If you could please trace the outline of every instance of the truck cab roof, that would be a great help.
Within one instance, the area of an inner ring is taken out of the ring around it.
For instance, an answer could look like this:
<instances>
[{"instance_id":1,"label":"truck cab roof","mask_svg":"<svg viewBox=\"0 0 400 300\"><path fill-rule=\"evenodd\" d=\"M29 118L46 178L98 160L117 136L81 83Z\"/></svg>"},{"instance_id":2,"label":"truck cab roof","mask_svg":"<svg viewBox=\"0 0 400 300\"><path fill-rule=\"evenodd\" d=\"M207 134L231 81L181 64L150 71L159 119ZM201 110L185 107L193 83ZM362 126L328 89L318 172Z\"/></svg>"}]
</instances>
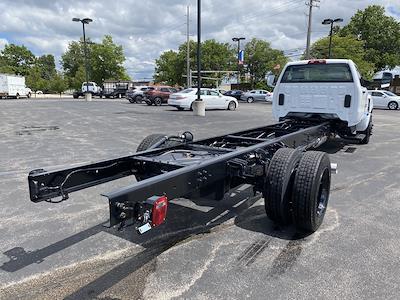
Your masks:
<instances>
[{"instance_id":1,"label":"truck cab roof","mask_svg":"<svg viewBox=\"0 0 400 300\"><path fill-rule=\"evenodd\" d=\"M352 60L346 59L311 59L309 60L302 60L290 62L287 63L286 67L291 65L295 65L314 64L334 64L343 63L351 65L354 65L354 63Z\"/></svg>"}]
</instances>

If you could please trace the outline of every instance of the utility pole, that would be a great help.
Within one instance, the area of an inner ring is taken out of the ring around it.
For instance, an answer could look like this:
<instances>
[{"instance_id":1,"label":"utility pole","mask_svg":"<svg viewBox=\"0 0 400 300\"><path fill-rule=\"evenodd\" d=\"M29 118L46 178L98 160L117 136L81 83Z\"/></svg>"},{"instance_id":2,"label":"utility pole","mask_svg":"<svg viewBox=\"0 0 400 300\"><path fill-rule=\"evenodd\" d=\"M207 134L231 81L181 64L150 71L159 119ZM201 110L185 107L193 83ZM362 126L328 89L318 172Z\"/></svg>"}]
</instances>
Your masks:
<instances>
[{"instance_id":1,"label":"utility pole","mask_svg":"<svg viewBox=\"0 0 400 300\"><path fill-rule=\"evenodd\" d=\"M308 6L309 6L308 23L307 37L306 54L306 59L309 59L310 57L310 49L311 31L312 15L312 11L313 7L319 7L319 4L320 0L309 0L309 2L305 4Z\"/></svg>"},{"instance_id":2,"label":"utility pole","mask_svg":"<svg viewBox=\"0 0 400 300\"><path fill-rule=\"evenodd\" d=\"M190 16L190 7L188 4L187 9L187 47L187 58L186 56L187 64L186 72L187 78L187 88L191 87L190 76L190 52L190 43L189 34L190 26L189 28Z\"/></svg>"}]
</instances>

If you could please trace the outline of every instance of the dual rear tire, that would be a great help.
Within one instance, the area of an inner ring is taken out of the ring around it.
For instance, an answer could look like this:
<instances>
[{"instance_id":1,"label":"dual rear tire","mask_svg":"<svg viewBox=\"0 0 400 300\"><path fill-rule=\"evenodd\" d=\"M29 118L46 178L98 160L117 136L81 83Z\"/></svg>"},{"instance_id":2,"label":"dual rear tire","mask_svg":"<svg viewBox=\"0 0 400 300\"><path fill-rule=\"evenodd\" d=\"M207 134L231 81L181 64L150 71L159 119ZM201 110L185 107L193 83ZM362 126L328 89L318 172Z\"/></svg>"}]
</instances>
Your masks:
<instances>
[{"instance_id":1,"label":"dual rear tire","mask_svg":"<svg viewBox=\"0 0 400 300\"><path fill-rule=\"evenodd\" d=\"M331 175L330 162L329 157L326 153L317 151L310 151L303 153L297 150L288 148L280 148L274 155L268 167L263 195L264 195L266 212L269 218L276 223L283 225L294 224L297 229L306 232L315 232L321 224L325 215L329 197Z\"/></svg>"}]
</instances>

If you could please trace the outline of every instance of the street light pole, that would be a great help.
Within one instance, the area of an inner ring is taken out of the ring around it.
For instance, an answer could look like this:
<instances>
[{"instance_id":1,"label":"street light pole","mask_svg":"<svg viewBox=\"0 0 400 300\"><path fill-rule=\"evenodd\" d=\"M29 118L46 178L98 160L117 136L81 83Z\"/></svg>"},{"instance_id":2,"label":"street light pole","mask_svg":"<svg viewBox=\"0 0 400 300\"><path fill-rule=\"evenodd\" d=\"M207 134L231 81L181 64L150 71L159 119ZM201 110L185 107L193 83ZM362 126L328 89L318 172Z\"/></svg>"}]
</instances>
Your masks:
<instances>
[{"instance_id":1,"label":"street light pole","mask_svg":"<svg viewBox=\"0 0 400 300\"><path fill-rule=\"evenodd\" d=\"M202 81L201 74L201 0L197 0L197 97L195 101L193 101L192 107L194 115L199 116L205 116L205 102L201 99L200 95L201 91L201 85Z\"/></svg>"},{"instance_id":2,"label":"street light pole","mask_svg":"<svg viewBox=\"0 0 400 300\"><path fill-rule=\"evenodd\" d=\"M231 39L233 40L231 41L233 41L238 43L237 52L237 63L238 77L237 82L239 86L240 83L240 56L239 58L240 54L240 42L241 40L245 40L245 38L243 37L235 37Z\"/></svg>"},{"instance_id":3,"label":"street light pole","mask_svg":"<svg viewBox=\"0 0 400 300\"><path fill-rule=\"evenodd\" d=\"M83 34L84 50L85 68L86 87L86 91L87 93L89 92L89 88L88 81L89 81L88 74L88 65L87 50L86 37L85 28L85 24L86 23L82 22L83 30Z\"/></svg>"},{"instance_id":4,"label":"street light pole","mask_svg":"<svg viewBox=\"0 0 400 300\"><path fill-rule=\"evenodd\" d=\"M82 22L83 34L84 51L85 69L86 87L85 98L87 100L91 100L91 95L89 92L89 83L88 66L87 47L86 39L85 24L88 24L93 21L92 19L88 18L81 19L77 18L73 18L72 21L77 22Z\"/></svg>"},{"instance_id":5,"label":"street light pole","mask_svg":"<svg viewBox=\"0 0 400 300\"><path fill-rule=\"evenodd\" d=\"M201 85L201 0L197 0L197 77L198 81L197 90L197 101L201 101L200 95Z\"/></svg>"},{"instance_id":6,"label":"street light pole","mask_svg":"<svg viewBox=\"0 0 400 300\"><path fill-rule=\"evenodd\" d=\"M191 87L190 76L189 77L190 69L190 41L189 37L190 11L190 7L188 4L187 9L187 47L187 52L186 61L187 67L186 65L187 84L187 88Z\"/></svg>"},{"instance_id":7,"label":"street light pole","mask_svg":"<svg viewBox=\"0 0 400 300\"><path fill-rule=\"evenodd\" d=\"M342 18L339 18L335 19L326 19L321 23L324 25L330 25L330 31L329 38L330 36L329 43L329 47L328 58L331 58L332 44L333 27L334 23L343 22L343 20Z\"/></svg>"}]
</instances>

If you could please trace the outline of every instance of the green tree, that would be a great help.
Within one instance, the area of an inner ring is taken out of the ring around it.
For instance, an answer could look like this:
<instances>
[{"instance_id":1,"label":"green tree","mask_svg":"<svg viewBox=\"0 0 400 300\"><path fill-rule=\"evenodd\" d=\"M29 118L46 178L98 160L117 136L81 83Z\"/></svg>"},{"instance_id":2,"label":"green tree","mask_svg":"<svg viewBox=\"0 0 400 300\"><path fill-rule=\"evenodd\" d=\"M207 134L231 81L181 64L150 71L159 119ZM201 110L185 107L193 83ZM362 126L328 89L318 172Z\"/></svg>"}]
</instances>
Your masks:
<instances>
[{"instance_id":1,"label":"green tree","mask_svg":"<svg viewBox=\"0 0 400 300\"><path fill-rule=\"evenodd\" d=\"M42 76L42 71L40 67L39 66L35 66L30 69L29 73L26 77L26 85L34 91L36 91L40 90L44 92L47 92L49 88L49 79L44 79Z\"/></svg>"},{"instance_id":2,"label":"green tree","mask_svg":"<svg viewBox=\"0 0 400 300\"><path fill-rule=\"evenodd\" d=\"M58 73L56 73L51 80L49 85L50 87L50 91L52 92L59 93L61 98L61 93L65 91L67 88L68 87L67 82L62 74Z\"/></svg>"},{"instance_id":3,"label":"green tree","mask_svg":"<svg viewBox=\"0 0 400 300\"><path fill-rule=\"evenodd\" d=\"M8 73L12 73L22 75L28 75L30 68L34 65L35 61L35 57L31 51L27 47L23 46L19 46L14 44L7 44L4 48L0 53L0 58L1 62L0 65L2 69Z\"/></svg>"},{"instance_id":4,"label":"green tree","mask_svg":"<svg viewBox=\"0 0 400 300\"><path fill-rule=\"evenodd\" d=\"M84 60L83 41L81 40L80 42L74 41L70 42L68 46L68 48L65 53L62 54L61 59L61 64L65 74L70 77L74 77L76 73L81 66L84 66ZM88 43L88 48L90 48L92 44Z\"/></svg>"},{"instance_id":5,"label":"green tree","mask_svg":"<svg viewBox=\"0 0 400 300\"><path fill-rule=\"evenodd\" d=\"M50 54L46 54L48 55L43 55L37 58L35 65L41 70L41 78L48 80L49 80L54 76L55 76L57 72L56 69L54 56Z\"/></svg>"},{"instance_id":6,"label":"green tree","mask_svg":"<svg viewBox=\"0 0 400 300\"><path fill-rule=\"evenodd\" d=\"M0 73L5 73L10 74L14 73L13 68L9 65L8 64L6 60L0 55Z\"/></svg>"},{"instance_id":7,"label":"green tree","mask_svg":"<svg viewBox=\"0 0 400 300\"><path fill-rule=\"evenodd\" d=\"M161 82L165 83L169 85L175 85L173 84L183 85L185 79L181 76L184 74L184 61L179 53L171 50L161 53L161 55L155 62L156 66L155 71L155 82Z\"/></svg>"},{"instance_id":8,"label":"green tree","mask_svg":"<svg viewBox=\"0 0 400 300\"><path fill-rule=\"evenodd\" d=\"M82 85L82 83L86 81L85 76L85 69L83 65L81 65L73 76L68 76L64 74L65 79L69 88L76 90L80 90Z\"/></svg>"},{"instance_id":9,"label":"green tree","mask_svg":"<svg viewBox=\"0 0 400 300\"><path fill-rule=\"evenodd\" d=\"M102 84L104 80L111 79L129 80L130 79L123 65L125 58L122 46L114 43L111 36L106 35L100 44L94 44L91 46L90 59L91 69L92 71L91 76L91 80L95 81L98 84Z\"/></svg>"},{"instance_id":10,"label":"green tree","mask_svg":"<svg viewBox=\"0 0 400 300\"><path fill-rule=\"evenodd\" d=\"M276 74L280 71L275 66L279 65L282 67L287 63L288 59L284 55L282 51L271 48L270 43L266 41L253 38L250 42L246 44L245 49L245 64L247 65L246 70L250 76L250 82L253 88L257 83L266 81L265 80L266 73L270 71Z\"/></svg>"},{"instance_id":11,"label":"green tree","mask_svg":"<svg viewBox=\"0 0 400 300\"><path fill-rule=\"evenodd\" d=\"M178 51L169 50L161 54L161 56L156 60L155 69L155 78L156 82L163 82L172 85L176 84L181 85L186 85L186 68L187 44L183 43L179 47ZM236 63L235 52L231 46L227 43L221 43L212 39L202 42L201 46L202 56L202 71L226 71L235 69ZM197 47L195 41L190 41L190 50L189 54L190 68L192 70L196 70L197 58L196 51ZM221 74L215 73L208 73L207 77L221 78ZM206 85L213 83L204 79L203 83Z\"/></svg>"},{"instance_id":12,"label":"green tree","mask_svg":"<svg viewBox=\"0 0 400 300\"><path fill-rule=\"evenodd\" d=\"M129 80L129 77L123 65L125 58L122 46L113 43L112 36L105 36L100 44L94 43L87 39L88 61L88 66L89 80L101 85L104 80L111 79ZM68 78L69 86L72 88L80 87L83 81L85 81L85 75L82 79L81 73L85 71L84 47L82 39L79 43L75 41L70 43L67 50L61 57L61 64L65 74ZM77 80L84 79L78 84Z\"/></svg>"},{"instance_id":13,"label":"green tree","mask_svg":"<svg viewBox=\"0 0 400 300\"><path fill-rule=\"evenodd\" d=\"M393 68L395 66L400 64L400 22L397 21L392 17L385 15L385 8L377 5L372 5L363 10L358 10L356 14L352 17L348 25L339 31L341 36L352 35L357 38L365 41L364 48L366 51L366 60L374 64L376 71L384 69L387 67Z\"/></svg>"},{"instance_id":14,"label":"green tree","mask_svg":"<svg viewBox=\"0 0 400 300\"><path fill-rule=\"evenodd\" d=\"M374 73L374 67L373 63L369 62L367 58L367 52L364 48L364 41L355 38L351 36L345 36L343 37L334 35L332 38L332 43L331 58L346 59L350 59L354 61L358 67L361 74L367 79L371 79ZM310 56L314 58L327 58L329 51L329 37L325 37L317 41L311 46L310 51Z\"/></svg>"}]
</instances>

